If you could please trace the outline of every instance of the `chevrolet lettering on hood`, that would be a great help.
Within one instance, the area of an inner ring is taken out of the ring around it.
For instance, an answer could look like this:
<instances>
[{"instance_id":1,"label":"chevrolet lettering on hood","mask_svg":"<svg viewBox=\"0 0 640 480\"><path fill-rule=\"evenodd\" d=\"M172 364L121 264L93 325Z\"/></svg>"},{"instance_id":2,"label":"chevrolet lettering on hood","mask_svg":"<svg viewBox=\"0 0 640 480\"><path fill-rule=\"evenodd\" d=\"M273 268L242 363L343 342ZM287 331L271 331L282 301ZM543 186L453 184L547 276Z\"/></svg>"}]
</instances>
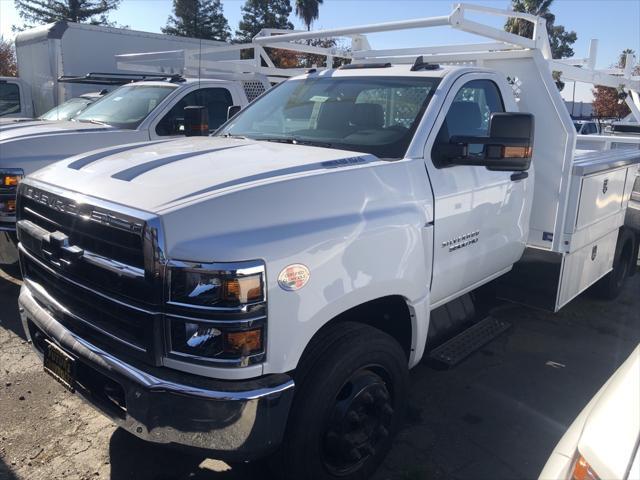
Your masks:
<instances>
[{"instance_id":1,"label":"chevrolet lettering on hood","mask_svg":"<svg viewBox=\"0 0 640 480\"><path fill-rule=\"evenodd\" d=\"M49 192L45 192L37 188L28 186L21 191L23 196L59 212L89 220L105 225L136 233L141 233L143 229L143 224L118 216L106 211L102 211L93 206L88 204L78 203L70 199L53 194Z\"/></svg>"}]
</instances>

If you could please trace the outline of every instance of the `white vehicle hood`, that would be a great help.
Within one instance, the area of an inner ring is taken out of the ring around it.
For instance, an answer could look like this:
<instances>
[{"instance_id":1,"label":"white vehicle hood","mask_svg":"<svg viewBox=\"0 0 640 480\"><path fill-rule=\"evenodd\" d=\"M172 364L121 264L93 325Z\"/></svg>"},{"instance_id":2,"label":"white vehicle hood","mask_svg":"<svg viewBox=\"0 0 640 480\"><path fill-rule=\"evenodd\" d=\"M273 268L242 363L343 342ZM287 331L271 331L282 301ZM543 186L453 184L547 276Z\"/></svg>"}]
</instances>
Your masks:
<instances>
[{"instance_id":1,"label":"white vehicle hood","mask_svg":"<svg viewBox=\"0 0 640 480\"><path fill-rule=\"evenodd\" d=\"M149 140L149 135L147 131L118 129L113 127L95 124L66 121L35 121L5 124L0 126L0 168L22 168L25 174L29 174L49 164L80 153L105 147Z\"/></svg>"},{"instance_id":2,"label":"white vehicle hood","mask_svg":"<svg viewBox=\"0 0 640 480\"><path fill-rule=\"evenodd\" d=\"M24 117L17 118L13 117L9 118L0 117L0 129L1 131L3 126L19 124L21 123L24 124L28 122L32 124L38 123L40 124L45 122L45 121L32 118Z\"/></svg>"},{"instance_id":3,"label":"white vehicle hood","mask_svg":"<svg viewBox=\"0 0 640 480\"><path fill-rule=\"evenodd\" d=\"M192 137L165 142L142 145L130 145L78 155L40 170L32 178L69 190L133 207L150 212L157 213L226 192L297 176L317 173L342 166L352 166L379 161L376 156L342 150L241 139L232 139L217 137Z\"/></svg>"},{"instance_id":4,"label":"white vehicle hood","mask_svg":"<svg viewBox=\"0 0 640 480\"><path fill-rule=\"evenodd\" d=\"M115 128L98 124L64 121L55 121L34 120L30 121L25 121L4 123L0 125L0 142L21 137L57 134L64 134L72 132L101 129L113 129Z\"/></svg>"},{"instance_id":5,"label":"white vehicle hood","mask_svg":"<svg viewBox=\"0 0 640 480\"><path fill-rule=\"evenodd\" d=\"M634 451L640 436L640 345L634 351L603 388L585 420L584 427L577 448L601 479L625 479L629 468L634 456Z\"/></svg>"}]
</instances>

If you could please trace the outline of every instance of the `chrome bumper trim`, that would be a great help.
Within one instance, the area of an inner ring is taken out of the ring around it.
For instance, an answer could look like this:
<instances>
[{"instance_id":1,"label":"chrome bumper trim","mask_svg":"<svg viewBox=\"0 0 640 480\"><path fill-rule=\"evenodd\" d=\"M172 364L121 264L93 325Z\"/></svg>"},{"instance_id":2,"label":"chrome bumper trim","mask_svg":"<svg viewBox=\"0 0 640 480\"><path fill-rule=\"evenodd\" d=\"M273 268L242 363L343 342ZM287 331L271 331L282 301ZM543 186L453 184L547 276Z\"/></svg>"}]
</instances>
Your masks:
<instances>
[{"instance_id":1,"label":"chrome bumper trim","mask_svg":"<svg viewBox=\"0 0 640 480\"><path fill-rule=\"evenodd\" d=\"M221 381L175 372L165 372L172 375L172 379L162 378L164 369L157 369L155 374L132 365L106 352L71 332L55 320L35 299L28 286L23 285L19 299L21 317L26 334L31 341L32 326L92 370L121 385L126 399L126 413L121 417L115 416L95 402L92 397L79 392L86 400L124 429L147 441L166 444L177 444L217 453L222 459L249 460L262 457L274 451L281 442L293 396L294 382L290 376L282 374L241 381Z\"/></svg>"}]
</instances>

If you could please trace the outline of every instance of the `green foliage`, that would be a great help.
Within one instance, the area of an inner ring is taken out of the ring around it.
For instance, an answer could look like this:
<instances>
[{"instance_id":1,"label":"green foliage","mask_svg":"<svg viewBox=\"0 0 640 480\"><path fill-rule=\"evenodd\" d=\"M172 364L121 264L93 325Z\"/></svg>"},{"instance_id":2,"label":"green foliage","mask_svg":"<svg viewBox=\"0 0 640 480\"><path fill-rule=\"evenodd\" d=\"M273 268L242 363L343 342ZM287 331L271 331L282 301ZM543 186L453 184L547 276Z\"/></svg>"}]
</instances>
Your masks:
<instances>
[{"instance_id":1,"label":"green foliage","mask_svg":"<svg viewBox=\"0 0 640 480\"><path fill-rule=\"evenodd\" d=\"M88 23L96 25L111 25L106 16L109 12L118 8L121 0L14 0L16 10L25 23L23 27L18 27L14 26L14 30L22 30L31 26L35 25L51 23L58 21L65 21L81 23Z\"/></svg>"},{"instance_id":2,"label":"green foliage","mask_svg":"<svg viewBox=\"0 0 640 480\"><path fill-rule=\"evenodd\" d=\"M220 0L173 0L173 9L174 15L168 18L166 27L161 29L163 33L172 35L222 41L227 41L231 38L231 33L228 22L223 13L223 8Z\"/></svg>"},{"instance_id":3,"label":"green foliage","mask_svg":"<svg viewBox=\"0 0 640 480\"><path fill-rule=\"evenodd\" d=\"M296 0L295 7L295 12L298 17L302 19L306 26L309 31L313 22L319 18L319 5L323 3L323 0Z\"/></svg>"},{"instance_id":4,"label":"green foliage","mask_svg":"<svg viewBox=\"0 0 640 480\"><path fill-rule=\"evenodd\" d=\"M289 29L293 29L293 26L289 19L292 8L289 0L246 0L242 10L243 15L236 33L236 41L243 42L249 42L262 28Z\"/></svg>"}]
</instances>

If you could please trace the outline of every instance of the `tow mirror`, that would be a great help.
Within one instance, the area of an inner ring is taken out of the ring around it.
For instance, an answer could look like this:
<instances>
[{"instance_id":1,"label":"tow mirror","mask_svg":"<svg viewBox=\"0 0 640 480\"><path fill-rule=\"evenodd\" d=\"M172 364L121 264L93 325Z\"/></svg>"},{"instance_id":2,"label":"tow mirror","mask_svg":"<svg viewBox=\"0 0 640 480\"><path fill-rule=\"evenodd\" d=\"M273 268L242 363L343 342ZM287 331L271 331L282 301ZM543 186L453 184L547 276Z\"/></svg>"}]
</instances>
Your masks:
<instances>
[{"instance_id":1,"label":"tow mirror","mask_svg":"<svg viewBox=\"0 0 640 480\"><path fill-rule=\"evenodd\" d=\"M184 108L184 135L188 137L191 136L205 136L209 135L208 117L209 119L208 108L201 106L188 106Z\"/></svg>"},{"instance_id":2,"label":"tow mirror","mask_svg":"<svg viewBox=\"0 0 640 480\"><path fill-rule=\"evenodd\" d=\"M533 151L534 129L534 118L532 114L526 113L492 113L490 117L489 136L452 136L444 152L448 165L461 165L484 166L489 170L500 171L525 171L529 169Z\"/></svg>"},{"instance_id":3,"label":"tow mirror","mask_svg":"<svg viewBox=\"0 0 640 480\"><path fill-rule=\"evenodd\" d=\"M233 117L238 113L239 113L242 107L239 105L228 106L227 116L227 120L231 119Z\"/></svg>"}]
</instances>

